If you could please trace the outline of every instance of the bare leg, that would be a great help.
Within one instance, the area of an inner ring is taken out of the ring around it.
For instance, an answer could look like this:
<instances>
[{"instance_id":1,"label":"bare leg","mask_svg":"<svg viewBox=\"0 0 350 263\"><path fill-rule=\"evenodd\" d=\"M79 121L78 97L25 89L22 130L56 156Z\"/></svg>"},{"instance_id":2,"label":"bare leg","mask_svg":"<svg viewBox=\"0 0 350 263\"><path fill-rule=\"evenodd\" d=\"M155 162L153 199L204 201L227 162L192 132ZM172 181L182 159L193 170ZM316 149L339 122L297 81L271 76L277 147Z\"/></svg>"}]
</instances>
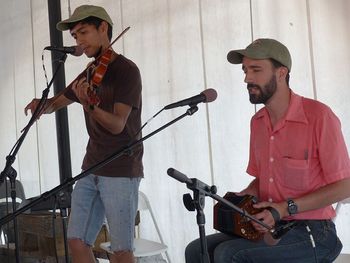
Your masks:
<instances>
[{"instance_id":1,"label":"bare leg","mask_svg":"<svg viewBox=\"0 0 350 263\"><path fill-rule=\"evenodd\" d=\"M78 239L70 239L68 242L72 257L72 262L75 263L95 263L95 260L91 247L84 243L82 240Z\"/></svg>"},{"instance_id":2,"label":"bare leg","mask_svg":"<svg viewBox=\"0 0 350 263\"><path fill-rule=\"evenodd\" d=\"M113 253L115 254L111 255L110 262L113 263L134 263L136 262L132 251L118 251Z\"/></svg>"}]
</instances>

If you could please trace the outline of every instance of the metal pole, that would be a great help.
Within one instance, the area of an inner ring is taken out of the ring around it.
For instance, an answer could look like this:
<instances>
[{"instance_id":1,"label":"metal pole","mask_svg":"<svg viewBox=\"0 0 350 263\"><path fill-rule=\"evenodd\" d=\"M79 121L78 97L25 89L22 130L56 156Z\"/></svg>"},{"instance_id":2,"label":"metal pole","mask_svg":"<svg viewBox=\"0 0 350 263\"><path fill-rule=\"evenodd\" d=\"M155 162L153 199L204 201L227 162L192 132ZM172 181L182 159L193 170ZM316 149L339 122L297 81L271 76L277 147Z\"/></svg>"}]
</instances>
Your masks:
<instances>
[{"instance_id":1,"label":"metal pole","mask_svg":"<svg viewBox=\"0 0 350 263\"><path fill-rule=\"evenodd\" d=\"M56 122L57 140L59 165L60 181L61 183L72 177L71 161L70 148L69 133L68 118L67 109L63 108L56 112ZM52 46L63 47L63 40L62 33L56 29L57 22L61 21L61 11L60 0L48 0L49 27L50 29L50 45ZM56 94L66 87L65 78L65 72L64 65L62 65L60 70L58 71L57 76L53 82L54 94ZM53 72L59 65L59 59L60 55L55 52L52 52L52 66ZM70 192L72 191L72 187L66 190Z\"/></svg>"}]
</instances>

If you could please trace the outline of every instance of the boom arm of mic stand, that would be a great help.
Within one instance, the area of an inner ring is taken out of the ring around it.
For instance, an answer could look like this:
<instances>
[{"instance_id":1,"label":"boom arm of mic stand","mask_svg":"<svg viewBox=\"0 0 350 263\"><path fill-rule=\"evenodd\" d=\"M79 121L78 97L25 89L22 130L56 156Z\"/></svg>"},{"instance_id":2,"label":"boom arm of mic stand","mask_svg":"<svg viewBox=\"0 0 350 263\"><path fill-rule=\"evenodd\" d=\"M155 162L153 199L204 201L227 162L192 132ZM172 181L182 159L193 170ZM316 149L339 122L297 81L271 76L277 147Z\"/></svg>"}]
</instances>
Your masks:
<instances>
[{"instance_id":1,"label":"boom arm of mic stand","mask_svg":"<svg viewBox=\"0 0 350 263\"><path fill-rule=\"evenodd\" d=\"M78 180L84 177L98 169L102 167L113 160L129 152L144 141L161 131L178 121L187 116L193 115L198 110L198 106L192 106L183 114L152 132L146 136L139 139L135 141L129 145L119 150L112 154L104 160L100 162L95 165L72 178L59 185L51 190L44 193L39 197L35 199L26 205L18 209L13 213L6 216L0 219L0 226L1 226L12 220L17 216L32 207L52 196L65 188L74 184Z\"/></svg>"},{"instance_id":2,"label":"boom arm of mic stand","mask_svg":"<svg viewBox=\"0 0 350 263\"><path fill-rule=\"evenodd\" d=\"M214 186L210 186L206 184L195 178L190 179L185 175L181 173L179 174L182 176L176 176L171 172L175 169L172 168L168 169L168 174L172 177L181 182L187 183L186 184L189 189L199 191L207 196L209 196L218 201L230 207L243 216L248 218L264 227L270 231L273 231L273 228L261 221L252 216L244 210L241 209L225 199L216 194L216 187ZM170 174L169 172L170 169Z\"/></svg>"},{"instance_id":3,"label":"boom arm of mic stand","mask_svg":"<svg viewBox=\"0 0 350 263\"><path fill-rule=\"evenodd\" d=\"M273 230L274 229L263 222L257 219L248 213L244 210L238 207L232 203L216 194L209 193L208 195L214 199L228 206L233 209L244 217L246 217L269 230L270 231L271 231Z\"/></svg>"}]
</instances>

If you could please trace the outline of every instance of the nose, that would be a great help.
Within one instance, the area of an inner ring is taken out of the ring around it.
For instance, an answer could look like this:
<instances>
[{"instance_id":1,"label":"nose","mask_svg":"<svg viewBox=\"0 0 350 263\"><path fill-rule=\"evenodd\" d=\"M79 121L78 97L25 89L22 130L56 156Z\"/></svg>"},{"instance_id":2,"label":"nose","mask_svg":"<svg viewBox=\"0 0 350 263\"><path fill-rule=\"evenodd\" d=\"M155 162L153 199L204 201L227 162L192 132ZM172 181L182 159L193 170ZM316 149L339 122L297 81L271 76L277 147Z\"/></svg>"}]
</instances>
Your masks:
<instances>
[{"instance_id":1,"label":"nose","mask_svg":"<svg viewBox=\"0 0 350 263\"><path fill-rule=\"evenodd\" d=\"M83 43L83 38L79 35L81 34L77 34L75 40L77 45L81 46Z\"/></svg>"},{"instance_id":2,"label":"nose","mask_svg":"<svg viewBox=\"0 0 350 263\"><path fill-rule=\"evenodd\" d=\"M250 73L249 75L247 71L245 74L244 82L247 83L251 83L251 78Z\"/></svg>"}]
</instances>

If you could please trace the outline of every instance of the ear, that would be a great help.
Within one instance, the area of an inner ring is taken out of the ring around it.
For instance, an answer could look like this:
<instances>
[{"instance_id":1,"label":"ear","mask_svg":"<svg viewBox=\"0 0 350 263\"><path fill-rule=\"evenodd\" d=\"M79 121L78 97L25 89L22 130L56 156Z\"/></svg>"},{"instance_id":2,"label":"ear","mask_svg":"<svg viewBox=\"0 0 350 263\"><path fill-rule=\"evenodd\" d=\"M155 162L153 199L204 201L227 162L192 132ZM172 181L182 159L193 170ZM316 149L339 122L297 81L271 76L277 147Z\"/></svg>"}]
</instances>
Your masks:
<instances>
[{"instance_id":1,"label":"ear","mask_svg":"<svg viewBox=\"0 0 350 263\"><path fill-rule=\"evenodd\" d=\"M105 32L106 32L107 35L108 27L108 23L106 21L102 21L99 27L99 29L102 33Z\"/></svg>"},{"instance_id":2,"label":"ear","mask_svg":"<svg viewBox=\"0 0 350 263\"><path fill-rule=\"evenodd\" d=\"M285 80L288 73L288 68L283 66L281 67L279 67L278 70L278 79L279 81L283 81Z\"/></svg>"}]
</instances>

